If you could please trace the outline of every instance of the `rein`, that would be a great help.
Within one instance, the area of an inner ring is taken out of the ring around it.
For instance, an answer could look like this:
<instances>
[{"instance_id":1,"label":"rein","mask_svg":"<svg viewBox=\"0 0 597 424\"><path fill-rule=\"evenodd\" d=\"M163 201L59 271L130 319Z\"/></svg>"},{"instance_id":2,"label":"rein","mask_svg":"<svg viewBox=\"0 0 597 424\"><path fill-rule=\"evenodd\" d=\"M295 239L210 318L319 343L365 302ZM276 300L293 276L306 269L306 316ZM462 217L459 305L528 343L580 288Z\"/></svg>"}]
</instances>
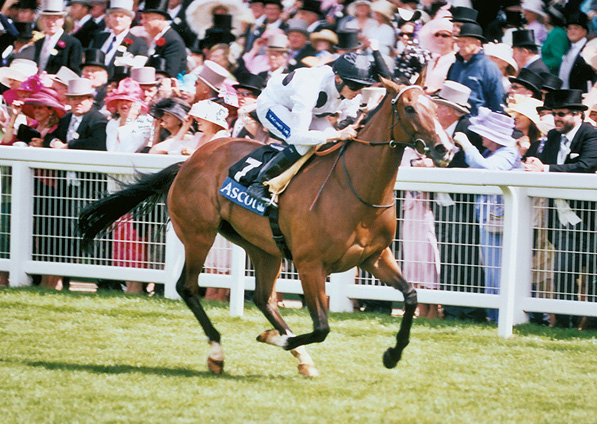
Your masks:
<instances>
[{"instance_id":1,"label":"rein","mask_svg":"<svg viewBox=\"0 0 597 424\"><path fill-rule=\"evenodd\" d=\"M359 196L352 184L347 168L344 154L349 144L347 141L354 141L363 144L373 146L388 146L391 148L395 148L399 146L410 147L414 149L421 154L427 154L430 150L424 140L415 138L413 134L408 131L400 117L396 105L404 93L408 90L416 88L423 90L419 86L415 85L403 88L392 100L392 119L390 131L393 136L393 130L399 123L403 130L410 137L410 142L406 142L396 141L393 137L391 140L383 142L376 142L364 140L356 138L349 140L341 140L331 147L323 151L316 151L315 154L319 156L323 156L331 153L339 149L341 149L327 177L311 205L310 209L311 211L321 194L340 158L342 158L345 177L352 192L359 201L367 206L379 209L393 207L395 203L384 205L379 205L368 202ZM360 122L361 116L357 122Z\"/></svg>"}]
</instances>

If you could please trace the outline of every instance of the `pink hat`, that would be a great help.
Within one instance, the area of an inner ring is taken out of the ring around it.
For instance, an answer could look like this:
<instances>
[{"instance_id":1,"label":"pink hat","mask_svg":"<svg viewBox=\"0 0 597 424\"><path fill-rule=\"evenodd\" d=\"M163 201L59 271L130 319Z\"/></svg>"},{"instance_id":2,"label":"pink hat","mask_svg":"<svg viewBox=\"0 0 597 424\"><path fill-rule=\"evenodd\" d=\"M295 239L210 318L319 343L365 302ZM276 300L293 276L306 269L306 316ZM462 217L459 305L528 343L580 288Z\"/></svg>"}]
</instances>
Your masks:
<instances>
[{"instance_id":1,"label":"pink hat","mask_svg":"<svg viewBox=\"0 0 597 424\"><path fill-rule=\"evenodd\" d=\"M18 90L21 91L25 91L33 93L39 92L44 86L42 82L41 78L39 74L34 75L29 77L20 84Z\"/></svg>"},{"instance_id":2,"label":"pink hat","mask_svg":"<svg viewBox=\"0 0 597 424\"><path fill-rule=\"evenodd\" d=\"M42 87L38 92L31 95L31 97L24 99L24 103L21 111L28 117L33 118L33 112L34 106L45 106L54 109L59 119L67 113L64 107L58 100L58 93L54 90L50 88Z\"/></svg>"},{"instance_id":3,"label":"pink hat","mask_svg":"<svg viewBox=\"0 0 597 424\"><path fill-rule=\"evenodd\" d=\"M435 18L426 23L421 29L419 33L419 40L420 46L434 53L440 53L436 46L435 38L435 34L441 32L446 32L451 34L453 30L453 23L449 19L445 18Z\"/></svg>"},{"instance_id":4,"label":"pink hat","mask_svg":"<svg viewBox=\"0 0 597 424\"><path fill-rule=\"evenodd\" d=\"M148 108L144 101L144 93L139 84L131 78L127 77L120 82L117 88L110 93L105 99L105 104L108 111L112 113L116 112L117 105L119 100L126 100L134 102L141 102L141 113L147 113Z\"/></svg>"}]
</instances>

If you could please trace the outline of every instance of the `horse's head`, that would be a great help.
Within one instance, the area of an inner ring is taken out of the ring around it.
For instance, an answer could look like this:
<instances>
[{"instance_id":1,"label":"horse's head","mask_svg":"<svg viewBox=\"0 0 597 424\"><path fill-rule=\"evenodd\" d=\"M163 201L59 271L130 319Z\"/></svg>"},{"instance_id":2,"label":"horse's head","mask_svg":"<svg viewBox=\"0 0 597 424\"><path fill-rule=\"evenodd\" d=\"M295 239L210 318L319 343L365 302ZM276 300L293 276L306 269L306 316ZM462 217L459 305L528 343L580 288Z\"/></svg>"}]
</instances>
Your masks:
<instances>
[{"instance_id":1,"label":"horse's head","mask_svg":"<svg viewBox=\"0 0 597 424\"><path fill-rule=\"evenodd\" d=\"M397 141L405 141L413 146L419 153L424 154L431 158L436 166L445 168L451 160L455 152L455 145L439 123L436 114L436 106L425 94L420 86L413 86L399 85L391 81L384 79L382 80L392 99L392 138Z\"/></svg>"}]
</instances>

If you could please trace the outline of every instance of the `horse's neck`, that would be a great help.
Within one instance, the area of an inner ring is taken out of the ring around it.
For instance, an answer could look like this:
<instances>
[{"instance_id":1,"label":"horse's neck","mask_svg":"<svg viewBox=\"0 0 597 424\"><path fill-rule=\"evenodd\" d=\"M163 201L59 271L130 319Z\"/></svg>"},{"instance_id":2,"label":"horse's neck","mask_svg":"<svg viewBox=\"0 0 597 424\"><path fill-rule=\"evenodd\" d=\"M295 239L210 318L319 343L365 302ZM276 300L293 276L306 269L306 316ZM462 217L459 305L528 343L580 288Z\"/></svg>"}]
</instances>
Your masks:
<instances>
[{"instance_id":1,"label":"horse's neck","mask_svg":"<svg viewBox=\"0 0 597 424\"><path fill-rule=\"evenodd\" d=\"M403 151L403 146L392 148L385 146L372 146L356 142L347 150L347 165L349 174L353 174L349 160L357 169L361 169L360 175L354 174L353 183L358 192L367 194L367 200L382 203L386 199L393 196L393 189ZM358 139L374 142L389 142L392 138L391 130L392 110L391 97L388 96L383 105L359 134Z\"/></svg>"}]
</instances>

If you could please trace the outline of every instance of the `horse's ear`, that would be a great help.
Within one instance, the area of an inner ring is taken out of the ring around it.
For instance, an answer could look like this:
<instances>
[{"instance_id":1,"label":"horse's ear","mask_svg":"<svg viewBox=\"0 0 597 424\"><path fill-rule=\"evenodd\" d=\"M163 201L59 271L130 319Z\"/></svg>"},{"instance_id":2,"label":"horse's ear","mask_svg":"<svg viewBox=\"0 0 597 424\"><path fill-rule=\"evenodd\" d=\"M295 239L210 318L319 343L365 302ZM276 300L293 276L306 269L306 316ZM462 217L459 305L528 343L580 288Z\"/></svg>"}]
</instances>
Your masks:
<instances>
[{"instance_id":1,"label":"horse's ear","mask_svg":"<svg viewBox=\"0 0 597 424\"><path fill-rule=\"evenodd\" d=\"M425 84L427 75L428 65L425 65L417 78L415 82L415 85L418 85L423 88Z\"/></svg>"},{"instance_id":2,"label":"horse's ear","mask_svg":"<svg viewBox=\"0 0 597 424\"><path fill-rule=\"evenodd\" d=\"M399 92L399 86L394 81L381 77L380 78L380 79L382 83L389 93L394 93L394 94Z\"/></svg>"}]
</instances>

